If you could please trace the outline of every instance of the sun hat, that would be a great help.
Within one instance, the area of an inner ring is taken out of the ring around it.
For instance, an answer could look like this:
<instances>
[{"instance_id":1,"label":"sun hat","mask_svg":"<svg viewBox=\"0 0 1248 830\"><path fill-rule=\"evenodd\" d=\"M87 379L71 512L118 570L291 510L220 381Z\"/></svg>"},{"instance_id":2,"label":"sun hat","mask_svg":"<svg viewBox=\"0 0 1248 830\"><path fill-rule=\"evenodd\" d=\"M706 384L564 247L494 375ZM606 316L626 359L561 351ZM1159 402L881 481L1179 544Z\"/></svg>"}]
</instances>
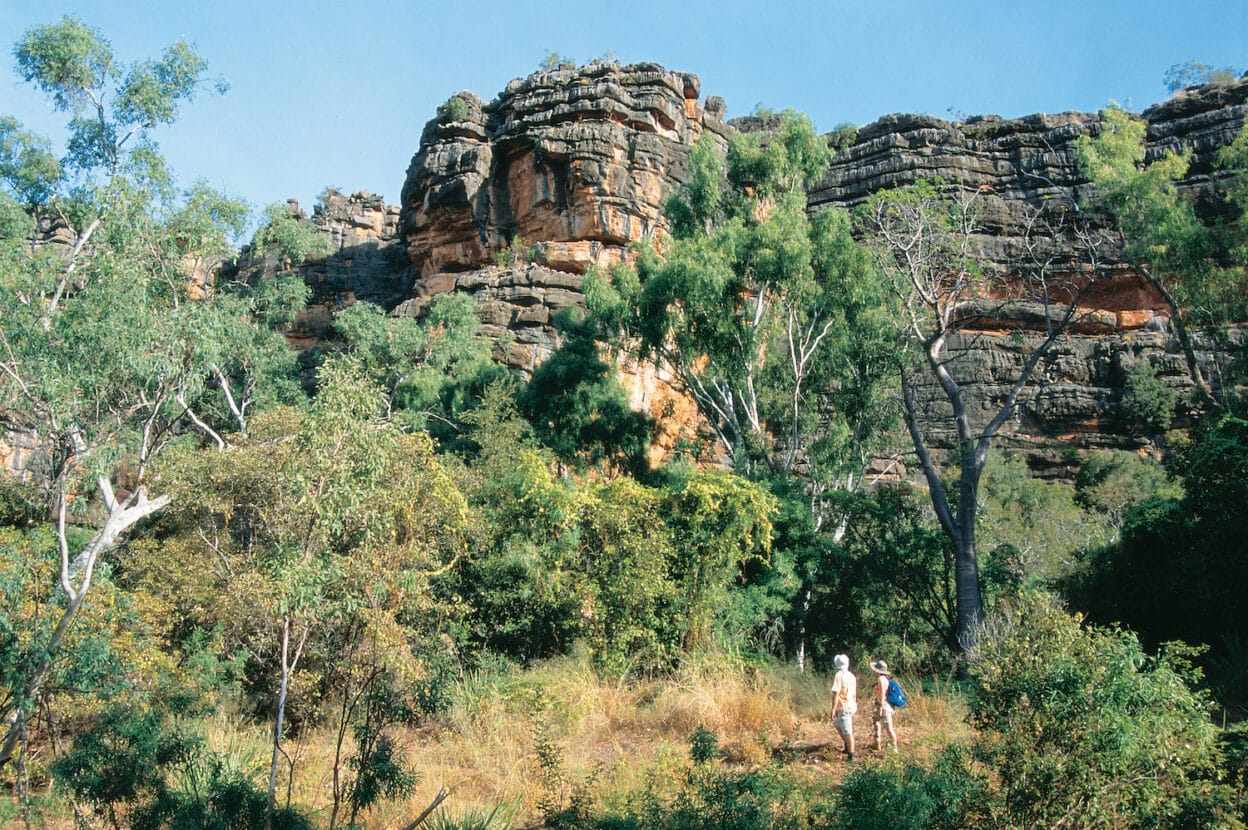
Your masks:
<instances>
[{"instance_id":1,"label":"sun hat","mask_svg":"<svg viewBox=\"0 0 1248 830\"><path fill-rule=\"evenodd\" d=\"M890 673L887 663L882 660L877 660L869 664L870 668L875 672L889 677Z\"/></svg>"},{"instance_id":2,"label":"sun hat","mask_svg":"<svg viewBox=\"0 0 1248 830\"><path fill-rule=\"evenodd\" d=\"M834 665L839 669L848 669L849 663L849 659L847 655L839 654L834 657Z\"/></svg>"}]
</instances>

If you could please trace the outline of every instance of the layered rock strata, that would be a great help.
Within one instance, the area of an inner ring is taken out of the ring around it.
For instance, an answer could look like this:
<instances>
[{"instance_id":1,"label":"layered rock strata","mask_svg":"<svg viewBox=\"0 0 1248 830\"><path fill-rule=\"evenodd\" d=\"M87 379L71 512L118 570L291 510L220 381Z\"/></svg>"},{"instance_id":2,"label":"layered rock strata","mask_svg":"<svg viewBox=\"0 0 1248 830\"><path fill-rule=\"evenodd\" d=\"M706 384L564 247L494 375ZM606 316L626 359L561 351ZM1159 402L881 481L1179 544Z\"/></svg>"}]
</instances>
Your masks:
<instances>
[{"instance_id":1,"label":"layered rock strata","mask_svg":"<svg viewBox=\"0 0 1248 830\"><path fill-rule=\"evenodd\" d=\"M728 131L722 120L723 100L699 101L700 83L695 75L666 70L656 65L595 62L584 67L542 71L511 83L495 100L485 104L466 91L450 99L425 129L402 191L401 234L421 279L482 267L510 246L523 246L551 269L582 274L590 266L618 263L628 243L652 236L664 223L662 208L667 195L687 178L689 146L707 131L723 142Z\"/></svg>"},{"instance_id":2,"label":"layered rock strata","mask_svg":"<svg viewBox=\"0 0 1248 830\"><path fill-rule=\"evenodd\" d=\"M440 274L417 282L417 296L400 304L393 312L397 316L423 317L432 299L443 292L455 291L470 294L477 303L482 335L493 341L495 360L529 373L558 347L558 338L553 319L560 310L583 307L582 276L535 264L523 264L512 266L493 266L466 272Z\"/></svg>"},{"instance_id":3,"label":"layered rock strata","mask_svg":"<svg viewBox=\"0 0 1248 830\"><path fill-rule=\"evenodd\" d=\"M1026 256L1023 232L1027 212L1053 219L1079 210L1091 191L1073 153L1077 138L1099 132L1097 114L1064 113L1009 119L983 115L958 124L925 115L890 115L862 128L853 144L837 153L825 178L809 195L812 209L830 205L852 209L879 191L938 177L976 191L983 210L977 243L985 265L1005 275ZM1190 424L1191 381L1177 340L1167 333L1168 307L1157 293L1120 258L1120 249L1112 244L1099 248L1100 266L1092 291L1085 297L1076 329L1059 340L1022 397L1014 417L1003 429L1002 444L1024 453L1035 471L1061 476L1071 470L1070 449L1147 449L1148 441L1122 412L1123 382L1131 365L1146 359L1180 400L1176 426ZM1224 197L1227 174L1215 167L1216 153L1236 138L1248 117L1248 78L1231 85L1189 89L1146 111L1146 159L1153 162L1169 151L1190 153L1191 165L1179 187L1206 220L1212 220L1228 209ZM1035 337L1008 337L985 314L985 328L950 342L951 359L966 379L967 397L977 403L971 420L984 424L1004 397ZM1073 272L1080 267L1079 245L1071 235L1060 233L1032 237L1058 268ZM932 414L928 434L937 450L953 448L946 403L934 386L925 390L924 409ZM1233 358L1232 349L1208 338L1197 337L1196 349L1209 377L1218 378L1215 368ZM1231 339L1238 343L1243 334L1232 331Z\"/></svg>"},{"instance_id":4,"label":"layered rock strata","mask_svg":"<svg viewBox=\"0 0 1248 830\"><path fill-rule=\"evenodd\" d=\"M452 290L471 293L479 303L484 335L494 338L496 359L529 373L559 345L552 318L562 308L584 306L580 278L590 266L610 267L625 258L628 244L655 236L665 225L662 205L669 194L687 180L690 147L706 133L724 147L730 130L723 122L724 102L714 97L699 102L700 84L695 75L669 71L657 65L595 62L586 66L545 71L514 81L488 104L466 91L452 97L426 127L403 188L400 233L416 275L412 299L395 312L420 316L433 296ZM621 376L636 408L650 413L662 425L653 454L657 461L696 423L696 409L661 367L643 366L621 355ZM504 267L490 267L496 261L513 263Z\"/></svg>"},{"instance_id":5,"label":"layered rock strata","mask_svg":"<svg viewBox=\"0 0 1248 830\"><path fill-rule=\"evenodd\" d=\"M466 92L453 97L427 126L407 174L399 211L356 196L312 217L339 235L339 253L314 269L316 283L328 296L393 299L400 255L408 261L406 297L397 313L420 315L432 297L450 290L470 292L480 304L484 332L495 340L498 359L529 372L558 346L551 318L562 308L583 305L579 277L589 265L610 265L623 256L626 244L661 230L663 198L686 179L689 146L707 131L721 144L734 129L766 129L760 118L723 123L723 101L711 97L700 105L698 79L654 65L594 64L539 73L514 82L487 104ZM878 191L939 177L977 191L983 209L978 244L987 267L1007 276L1025 256L1024 215L1028 210L1055 221L1079 211L1090 190L1074 157L1074 141L1100 129L1096 114L1065 113L1009 119L980 115L959 124L924 115L890 115L860 129L855 140L836 153L827 176L810 194L810 206L853 208ZM1166 304L1110 248L1103 258L1096 289L1086 297L1078 333L1064 338L1040 370L1003 437L1004 443L1026 452L1036 469L1057 473L1069 464L1062 442L1082 448L1139 448L1146 443L1120 413L1123 377L1134 361L1148 360L1185 401L1189 384L1177 344L1166 332ZM1226 87L1190 89L1145 112L1149 160L1171 150L1191 152L1191 169L1180 185L1207 219L1224 210L1222 175L1213 163L1218 149L1232 141L1248 115L1248 79ZM1018 319L994 328L989 313L984 328L950 345L969 366L967 393L989 407L1001 398L1019 359L1018 339L1003 335ZM657 414L689 410L661 370L634 367L624 374L639 407ZM1037 239L1043 254L1073 273L1082 266L1074 238L1060 231ZM1210 342L1199 344L1202 361L1220 361L1226 354ZM936 448L952 446L934 417L930 434ZM934 394L927 404L935 416L943 406ZM361 274L380 268L381 280ZM491 267L496 259L520 264ZM358 244L373 252L361 258Z\"/></svg>"},{"instance_id":6,"label":"layered rock strata","mask_svg":"<svg viewBox=\"0 0 1248 830\"><path fill-rule=\"evenodd\" d=\"M852 209L877 192L939 178L975 191L982 210L977 241L983 263L1006 276L1030 256L1024 236L1029 214L1040 218L1029 239L1055 268L1076 272L1081 266L1081 243L1069 231L1068 218L1081 210L1091 188L1075 157L1075 141L1099 132L1099 115L1069 112L1054 115L1038 114L1012 119L978 115L958 124L927 115L889 114L859 130L855 143L836 154L824 179L810 192L810 207L837 206ZM1225 211L1224 185L1228 175L1215 167L1216 152L1236 138L1248 115L1248 81L1248 77L1232 85L1193 88L1145 111L1147 161L1155 160L1170 151L1190 153L1191 166L1179 189L1193 201L1204 218L1211 219ZM1119 249L1112 244L1099 250L1100 269L1093 290L1084 301L1085 330L1098 333L1144 328L1168 312L1162 298L1117 256Z\"/></svg>"},{"instance_id":7,"label":"layered rock strata","mask_svg":"<svg viewBox=\"0 0 1248 830\"><path fill-rule=\"evenodd\" d=\"M1172 428L1192 427L1199 413L1193 405L1193 385L1186 362L1175 338L1164 332L1144 330L1092 336L1071 335L1057 339L1019 398L1012 418L1004 425L995 446L1023 455L1034 474L1047 477L1071 479L1082 457L1095 450L1128 450L1159 457L1156 427L1134 419L1123 405L1128 373L1140 363L1150 364L1158 380L1175 396ZM1020 372L1028 355L1039 345L1041 334L1025 334L1021 337L988 332L969 332L950 338L946 360L962 382L972 424L985 424L993 417ZM936 456L943 457L957 446L951 407L939 388L932 382L918 387L919 409L925 414L923 430ZM1200 332L1193 339L1198 358L1209 377L1238 358L1248 338L1243 330L1233 329L1217 339Z\"/></svg>"},{"instance_id":8,"label":"layered rock strata","mask_svg":"<svg viewBox=\"0 0 1248 830\"><path fill-rule=\"evenodd\" d=\"M311 262L305 272L316 301L347 303L362 299L390 310L410 296L414 275L396 242L398 238L399 209L386 205L382 197L361 191L348 196L332 188L326 190L313 211L310 223L331 236L333 255Z\"/></svg>"}]
</instances>

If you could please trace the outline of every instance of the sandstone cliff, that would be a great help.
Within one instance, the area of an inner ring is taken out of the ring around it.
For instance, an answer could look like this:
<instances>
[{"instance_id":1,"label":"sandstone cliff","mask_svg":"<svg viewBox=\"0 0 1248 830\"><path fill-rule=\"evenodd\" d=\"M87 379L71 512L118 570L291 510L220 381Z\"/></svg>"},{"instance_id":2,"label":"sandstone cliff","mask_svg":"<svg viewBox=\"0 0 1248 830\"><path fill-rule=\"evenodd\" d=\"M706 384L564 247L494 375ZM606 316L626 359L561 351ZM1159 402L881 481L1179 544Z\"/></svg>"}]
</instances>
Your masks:
<instances>
[{"instance_id":1,"label":"sandstone cliff","mask_svg":"<svg viewBox=\"0 0 1248 830\"><path fill-rule=\"evenodd\" d=\"M852 208L879 191L937 177L966 184L980 192L985 208L978 244L986 262L1005 272L1020 256L1024 208L1077 210L1089 193L1088 181L1080 174L1074 153L1074 141L1099 129L1097 114L1064 113L1007 119L981 115L959 124L924 115L889 115L861 129L854 144L838 153L822 182L809 194L812 209L828 206ZM1168 311L1162 299L1109 248L1095 292L1089 295L1082 328L1060 340L1019 402L1017 412L1003 432L1002 444L1023 452L1037 472L1069 473L1072 449L1148 449L1149 443L1120 411L1125 375L1137 361L1147 361L1179 398L1176 425L1186 426L1195 414L1190 405L1191 382L1176 340L1166 332ZM1228 86L1191 89L1145 111L1148 161L1171 151L1192 153L1189 174L1179 185L1207 220L1227 209L1221 194L1225 175L1214 167L1215 153L1238 135L1248 115L1248 78ZM959 337L950 347L969 382L969 395L984 413L1000 399L1021 362L1020 344L1003 334L987 331ZM1230 344L1198 337L1199 357L1212 377L1243 337L1232 332ZM1058 260L1073 263L1078 259L1070 240L1059 237L1046 240ZM952 448L952 433L935 417L929 432L936 448ZM946 406L935 389L928 389L927 410L937 415Z\"/></svg>"},{"instance_id":2,"label":"sandstone cliff","mask_svg":"<svg viewBox=\"0 0 1248 830\"><path fill-rule=\"evenodd\" d=\"M733 130L762 128L755 118L723 124L723 102L713 97L700 104L698 78L656 66L597 63L534 74L514 82L488 104L465 92L454 96L428 124L409 168L398 211L366 196L335 199L311 219L335 232L340 252L309 272L327 313L352 295L391 306L405 295L396 313L420 315L431 297L449 290L470 292L479 303L486 334L497 341L496 356L513 367L530 371L558 345L551 318L559 309L581 304L580 276L589 265L610 265L623 256L627 243L661 230L664 195L686 179L689 146L706 131L722 143ZM1019 256L1023 208L1077 210L1089 191L1072 154L1075 139L1098 130L1097 114L1064 113L1009 119L981 115L958 124L925 115L889 115L860 129L854 142L837 153L825 179L809 194L812 210L832 205L851 209L877 191L935 177L965 183L981 192L985 207L980 246L988 265L1007 273ZM1164 304L1139 277L1111 255L1104 263L1100 290L1090 298L1082 334L1066 338L1039 372L1002 440L1026 454L1039 471L1067 472L1072 449L1146 447L1119 410L1124 375L1135 362L1146 359L1186 402L1188 379L1177 345L1166 332ZM1208 219L1224 208L1213 155L1236 135L1248 113L1248 79L1226 87L1188 90L1145 112L1150 160L1171 149L1192 152L1191 172L1181 185ZM1017 344L986 330L952 344L971 369L971 395L988 402L1000 395L1018 357ZM657 414L655 400L670 414L676 394L658 374L636 367L626 378L637 404ZM1059 235L1045 241L1058 260L1077 261L1070 240ZM1226 355L1204 339L1201 358L1211 365ZM937 447L950 443L935 418L931 434ZM1193 413L1180 406L1180 425ZM931 396L933 415L941 404Z\"/></svg>"},{"instance_id":3,"label":"sandstone cliff","mask_svg":"<svg viewBox=\"0 0 1248 830\"><path fill-rule=\"evenodd\" d=\"M402 191L402 233L412 264L421 272L416 291L435 294L450 283L439 275L481 267L518 239L535 246L536 259L554 270L583 273L590 264L611 265L622 257L626 244L654 234L663 224L662 205L671 189L685 180L689 146L704 132L726 137L722 101L699 102L699 82L695 75L668 71L656 65L595 62L586 66L543 71L512 82L494 101L484 104L467 91L454 96L425 129Z\"/></svg>"}]
</instances>

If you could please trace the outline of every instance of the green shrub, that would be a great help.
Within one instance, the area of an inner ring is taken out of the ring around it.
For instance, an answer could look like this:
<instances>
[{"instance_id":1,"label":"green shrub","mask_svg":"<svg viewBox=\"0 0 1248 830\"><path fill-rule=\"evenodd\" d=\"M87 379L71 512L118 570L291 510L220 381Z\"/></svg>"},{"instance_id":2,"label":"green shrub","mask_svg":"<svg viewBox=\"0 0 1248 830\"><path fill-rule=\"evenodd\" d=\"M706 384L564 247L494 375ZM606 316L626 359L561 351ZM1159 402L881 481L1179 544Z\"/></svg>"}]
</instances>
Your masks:
<instances>
[{"instance_id":1,"label":"green shrub","mask_svg":"<svg viewBox=\"0 0 1248 830\"><path fill-rule=\"evenodd\" d=\"M1240 723L1224 729L1220 739L1225 757L1228 780L1234 790L1239 820L1248 825L1248 723Z\"/></svg>"},{"instance_id":2,"label":"green shrub","mask_svg":"<svg viewBox=\"0 0 1248 830\"><path fill-rule=\"evenodd\" d=\"M469 103L459 95L453 95L438 107L437 114L438 120L444 123L459 122L467 120L472 112Z\"/></svg>"},{"instance_id":3,"label":"green shrub","mask_svg":"<svg viewBox=\"0 0 1248 830\"><path fill-rule=\"evenodd\" d=\"M1059 609L1047 594L1025 594L1015 606L1002 612L983 629L973 657L975 700L972 719L980 734L971 742L976 764L996 782L999 812L1021 827L1050 827L1072 823L1093 829L1129 826L1229 827L1230 789L1218 783L1216 731L1209 721L1209 698L1188 686L1196 676L1186 658L1191 650L1172 647L1153 657L1145 653L1134 633L1086 626Z\"/></svg>"},{"instance_id":4,"label":"green shrub","mask_svg":"<svg viewBox=\"0 0 1248 830\"><path fill-rule=\"evenodd\" d=\"M497 251L494 257L495 264L501 267L511 267L538 262L540 251L537 246L528 242L522 237L517 235L511 241L508 246Z\"/></svg>"},{"instance_id":5,"label":"green shrub","mask_svg":"<svg viewBox=\"0 0 1248 830\"><path fill-rule=\"evenodd\" d=\"M885 825L894 830L955 830L984 823L984 808L992 802L985 778L973 771L967 747L954 744L940 754L930 769L914 765L860 766L849 772L844 781L832 824L834 830L874 830Z\"/></svg>"},{"instance_id":6,"label":"green shrub","mask_svg":"<svg viewBox=\"0 0 1248 830\"><path fill-rule=\"evenodd\" d=\"M697 765L705 764L720 757L720 752L717 735L700 724L692 732L689 739L691 760Z\"/></svg>"},{"instance_id":7,"label":"green shrub","mask_svg":"<svg viewBox=\"0 0 1248 830\"><path fill-rule=\"evenodd\" d=\"M539 65L540 69L549 71L552 70L566 68L576 68L577 62L570 56L561 54L553 50L546 53Z\"/></svg>"},{"instance_id":8,"label":"green shrub","mask_svg":"<svg viewBox=\"0 0 1248 830\"><path fill-rule=\"evenodd\" d=\"M1126 451L1110 452L1102 451L1094 453L1083 462L1076 476L1076 501L1080 506L1106 515L1115 526L1120 525L1125 511L1155 496L1179 498L1182 490L1167 474L1164 468L1156 461Z\"/></svg>"},{"instance_id":9,"label":"green shrub","mask_svg":"<svg viewBox=\"0 0 1248 830\"><path fill-rule=\"evenodd\" d=\"M134 830L190 830L202 828L217 830L244 830L264 826L268 795L241 775L228 769L225 763L204 747L202 740L177 723L158 699L154 707L145 711L132 704L113 706L104 711L89 730L77 736L72 747L52 764L53 773L70 789L81 803L92 805L115 828L128 827ZM306 817L291 809L275 809L271 826L276 830L308 830L312 826Z\"/></svg>"},{"instance_id":10,"label":"green shrub","mask_svg":"<svg viewBox=\"0 0 1248 830\"><path fill-rule=\"evenodd\" d=\"M1236 732L1224 732L1221 749L1218 730L1210 723L1208 696L1191 688L1199 676L1186 660L1193 650L1173 646L1155 656L1147 655L1131 632L1090 627L1059 609L1048 595L1025 591L1011 607L1000 609L981 630L971 664L974 698L971 720L977 731L967 744L949 745L928 765L871 767L853 771L845 780L832 825L837 828L955 828L988 826L1002 828L1076 827L1088 830L1145 827L1194 828L1239 828L1235 785L1243 786L1243 738Z\"/></svg>"},{"instance_id":11,"label":"green shrub","mask_svg":"<svg viewBox=\"0 0 1248 830\"><path fill-rule=\"evenodd\" d=\"M859 130L857 126L851 122L843 122L836 125L833 129L827 136L829 147L836 151L840 151L846 149L856 143L858 136Z\"/></svg>"},{"instance_id":12,"label":"green shrub","mask_svg":"<svg viewBox=\"0 0 1248 830\"><path fill-rule=\"evenodd\" d=\"M33 486L11 480L6 476L0 483L0 526L25 527L41 518L37 500L38 494Z\"/></svg>"},{"instance_id":13,"label":"green shrub","mask_svg":"<svg viewBox=\"0 0 1248 830\"><path fill-rule=\"evenodd\" d=\"M1138 427L1152 434L1165 432L1172 423L1178 398L1177 393L1157 377L1156 370L1152 363L1142 359L1129 370L1125 379L1121 403L1123 413Z\"/></svg>"}]
</instances>

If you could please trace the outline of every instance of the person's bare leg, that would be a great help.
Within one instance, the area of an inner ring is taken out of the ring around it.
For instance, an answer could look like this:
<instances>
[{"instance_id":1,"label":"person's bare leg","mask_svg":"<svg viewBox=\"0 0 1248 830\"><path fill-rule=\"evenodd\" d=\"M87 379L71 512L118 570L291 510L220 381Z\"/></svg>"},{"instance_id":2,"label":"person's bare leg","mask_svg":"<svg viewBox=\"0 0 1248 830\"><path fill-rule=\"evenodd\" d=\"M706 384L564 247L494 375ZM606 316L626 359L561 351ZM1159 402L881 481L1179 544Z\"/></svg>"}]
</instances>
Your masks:
<instances>
[{"instance_id":1,"label":"person's bare leg","mask_svg":"<svg viewBox=\"0 0 1248 830\"><path fill-rule=\"evenodd\" d=\"M891 741L893 752L898 752L898 742L895 727L890 719L885 726L885 730ZM879 749L880 747L879 724L877 724L877 729L876 748Z\"/></svg>"}]
</instances>

